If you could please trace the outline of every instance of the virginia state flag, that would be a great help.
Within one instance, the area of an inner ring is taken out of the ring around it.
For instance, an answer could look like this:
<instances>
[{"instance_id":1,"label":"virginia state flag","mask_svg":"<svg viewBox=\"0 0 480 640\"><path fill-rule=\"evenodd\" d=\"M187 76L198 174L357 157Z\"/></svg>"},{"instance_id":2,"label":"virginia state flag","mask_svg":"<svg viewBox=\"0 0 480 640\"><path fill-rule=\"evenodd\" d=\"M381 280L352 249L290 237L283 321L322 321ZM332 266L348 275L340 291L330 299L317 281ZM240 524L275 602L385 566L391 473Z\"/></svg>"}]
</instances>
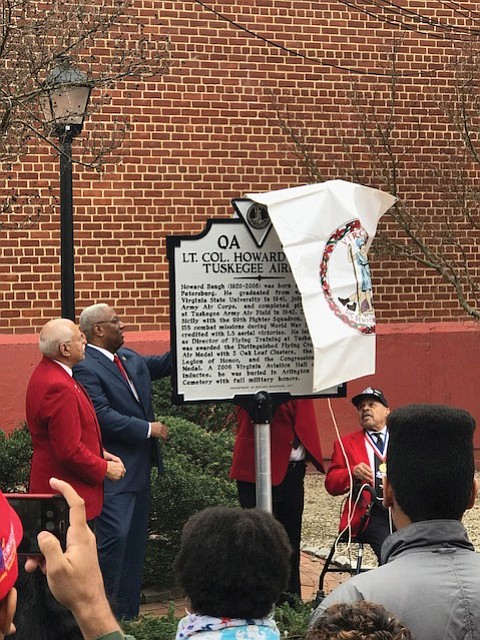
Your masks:
<instances>
[{"instance_id":1,"label":"virginia state flag","mask_svg":"<svg viewBox=\"0 0 480 640\"><path fill-rule=\"evenodd\" d=\"M301 295L304 312L314 347L313 391L318 392L359 377L375 373L375 319L372 280L368 258L368 250L375 235L379 219L396 201L395 197L379 190L341 180L332 181L257 194L248 194L247 198L267 206L270 218L282 244Z\"/></svg>"}]
</instances>

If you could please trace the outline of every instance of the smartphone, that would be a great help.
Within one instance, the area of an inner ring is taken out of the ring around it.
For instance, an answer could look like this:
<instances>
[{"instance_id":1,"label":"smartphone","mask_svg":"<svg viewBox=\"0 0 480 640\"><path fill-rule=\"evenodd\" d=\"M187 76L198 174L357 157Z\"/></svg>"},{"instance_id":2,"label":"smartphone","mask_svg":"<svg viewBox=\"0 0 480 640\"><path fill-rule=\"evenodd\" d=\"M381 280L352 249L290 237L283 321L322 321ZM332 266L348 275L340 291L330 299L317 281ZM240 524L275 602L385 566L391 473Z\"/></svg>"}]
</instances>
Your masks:
<instances>
[{"instance_id":1,"label":"smartphone","mask_svg":"<svg viewBox=\"0 0 480 640\"><path fill-rule=\"evenodd\" d=\"M37 542L37 536L39 532L45 530L50 532L59 539L62 549L66 550L66 536L69 523L69 507L64 497L57 494L33 494L24 493L20 494L4 494L8 502L18 515L23 527L23 538L17 549L17 554L31 556L42 555Z\"/></svg>"}]
</instances>

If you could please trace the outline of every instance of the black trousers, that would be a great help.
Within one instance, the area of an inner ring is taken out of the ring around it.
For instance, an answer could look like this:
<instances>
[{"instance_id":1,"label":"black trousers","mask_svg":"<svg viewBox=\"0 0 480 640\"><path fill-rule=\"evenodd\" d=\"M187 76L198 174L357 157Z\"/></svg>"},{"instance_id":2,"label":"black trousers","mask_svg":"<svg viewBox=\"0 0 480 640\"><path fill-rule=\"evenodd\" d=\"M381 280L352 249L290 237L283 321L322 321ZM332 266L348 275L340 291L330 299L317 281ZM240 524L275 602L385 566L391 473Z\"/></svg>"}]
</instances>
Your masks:
<instances>
[{"instance_id":1,"label":"black trousers","mask_svg":"<svg viewBox=\"0 0 480 640\"><path fill-rule=\"evenodd\" d=\"M272 498L273 514L286 530L292 549L290 577L286 592L295 594L301 597L300 569L300 552L302 519L304 507L304 480L306 469L305 461L290 462L283 482L272 488ZM237 486L240 503L243 508L252 508L256 506L255 484L237 480Z\"/></svg>"},{"instance_id":2,"label":"black trousers","mask_svg":"<svg viewBox=\"0 0 480 640\"><path fill-rule=\"evenodd\" d=\"M374 505L372 508L369 521L367 526L363 533L356 537L360 540L369 544L377 557L379 565L381 563L381 547L385 538L391 534L390 528L389 515L388 510L380 506Z\"/></svg>"}]
</instances>

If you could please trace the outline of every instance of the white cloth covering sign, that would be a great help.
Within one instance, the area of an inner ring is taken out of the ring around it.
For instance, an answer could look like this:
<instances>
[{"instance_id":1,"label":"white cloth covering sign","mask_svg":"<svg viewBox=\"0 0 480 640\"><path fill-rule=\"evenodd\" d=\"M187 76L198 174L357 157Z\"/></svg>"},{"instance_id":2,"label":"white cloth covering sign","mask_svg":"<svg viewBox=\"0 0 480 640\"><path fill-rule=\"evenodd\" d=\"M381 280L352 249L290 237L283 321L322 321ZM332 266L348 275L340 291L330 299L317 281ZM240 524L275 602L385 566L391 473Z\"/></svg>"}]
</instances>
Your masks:
<instances>
[{"instance_id":1,"label":"white cloth covering sign","mask_svg":"<svg viewBox=\"0 0 480 640\"><path fill-rule=\"evenodd\" d=\"M270 218L283 246L302 298L303 307L314 348L314 393L375 372L375 319L371 276L367 253L376 232L379 219L396 201L395 197L376 189L341 180L332 181L257 194L248 194L247 198L267 206Z\"/></svg>"}]
</instances>

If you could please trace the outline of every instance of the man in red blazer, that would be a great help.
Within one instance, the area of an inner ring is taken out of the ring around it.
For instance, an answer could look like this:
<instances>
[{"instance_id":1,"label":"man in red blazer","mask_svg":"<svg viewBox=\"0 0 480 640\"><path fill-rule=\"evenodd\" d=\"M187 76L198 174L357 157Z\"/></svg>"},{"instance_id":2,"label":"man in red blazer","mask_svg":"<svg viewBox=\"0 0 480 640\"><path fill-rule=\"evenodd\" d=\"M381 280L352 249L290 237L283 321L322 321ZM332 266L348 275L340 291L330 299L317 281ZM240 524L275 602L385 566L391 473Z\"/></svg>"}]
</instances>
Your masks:
<instances>
[{"instance_id":1,"label":"man in red blazer","mask_svg":"<svg viewBox=\"0 0 480 640\"><path fill-rule=\"evenodd\" d=\"M49 481L52 476L70 483L85 501L87 519L92 520L101 512L103 501L103 481L105 477L116 482L126 473L121 459L103 450L100 431L94 408L88 396L79 383L72 378L72 367L84 358L86 340L76 325L68 319L59 318L48 322L40 332L39 346L43 357L31 376L26 395L26 410L27 424L32 438L33 450L29 487L30 493L51 493Z\"/></svg>"},{"instance_id":2,"label":"man in red blazer","mask_svg":"<svg viewBox=\"0 0 480 640\"><path fill-rule=\"evenodd\" d=\"M392 532L388 512L382 505L382 476L385 472L386 454L388 439L386 423L387 417L390 412L386 398L381 390L368 387L351 399L357 409L361 430L350 434L334 442L334 449L330 466L325 479L326 490L332 495L342 495L351 491L353 482L353 499L346 500L341 519L339 530L347 535L350 530L352 536L367 542L372 548L380 563L380 551L383 541ZM365 485L375 489L378 499L373 500L371 493L363 490L358 498L358 491Z\"/></svg>"},{"instance_id":3,"label":"man in red blazer","mask_svg":"<svg viewBox=\"0 0 480 640\"><path fill-rule=\"evenodd\" d=\"M320 437L312 400L302 399L293 399L280 405L273 415L271 427L271 456L273 513L286 529L292 548L291 571L287 592L301 596L300 573L300 551L302 518L304 506L304 481L307 460L311 460L318 470L323 471L323 458L320 442ZM243 508L252 508L256 506L254 435L254 425L248 413L239 406L238 411L238 426L230 477L236 479L240 503Z\"/></svg>"}]
</instances>

